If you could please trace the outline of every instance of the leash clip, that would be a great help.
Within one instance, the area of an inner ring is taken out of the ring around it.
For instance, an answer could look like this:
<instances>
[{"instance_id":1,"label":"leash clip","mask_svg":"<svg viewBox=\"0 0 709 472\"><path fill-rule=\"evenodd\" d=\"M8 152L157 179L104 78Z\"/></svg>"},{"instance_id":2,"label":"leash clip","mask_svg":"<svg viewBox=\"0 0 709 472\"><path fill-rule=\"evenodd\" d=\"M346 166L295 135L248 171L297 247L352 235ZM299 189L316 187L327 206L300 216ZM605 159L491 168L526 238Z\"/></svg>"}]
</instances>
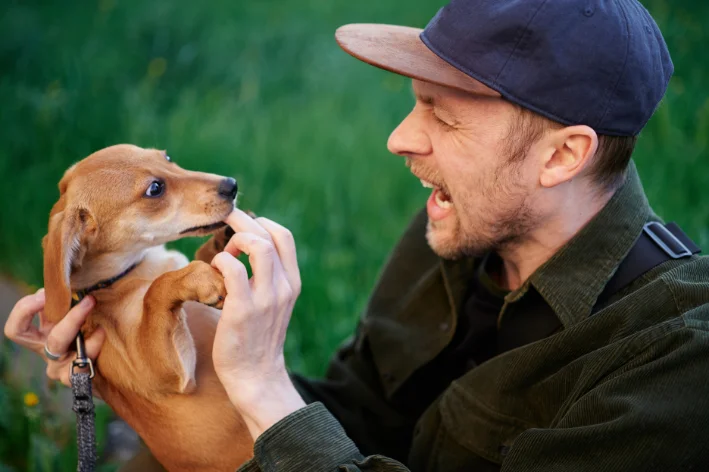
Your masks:
<instances>
[{"instance_id":1,"label":"leash clip","mask_svg":"<svg viewBox=\"0 0 709 472\"><path fill-rule=\"evenodd\" d=\"M74 368L89 368L90 373L89 378L92 379L94 378L95 374L93 363L91 359L86 357L83 333L80 331L76 338L76 347L77 357L72 363L70 367L70 375L75 375Z\"/></svg>"}]
</instances>

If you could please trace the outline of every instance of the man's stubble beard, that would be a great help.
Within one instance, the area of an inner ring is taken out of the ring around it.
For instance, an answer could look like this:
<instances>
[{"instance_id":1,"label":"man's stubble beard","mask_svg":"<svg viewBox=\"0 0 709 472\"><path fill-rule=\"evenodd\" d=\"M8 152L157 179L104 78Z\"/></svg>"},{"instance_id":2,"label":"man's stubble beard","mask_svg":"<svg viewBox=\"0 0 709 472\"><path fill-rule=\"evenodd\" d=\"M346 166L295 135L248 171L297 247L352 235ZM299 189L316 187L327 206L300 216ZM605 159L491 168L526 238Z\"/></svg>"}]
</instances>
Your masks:
<instances>
[{"instance_id":1,"label":"man's stubble beard","mask_svg":"<svg viewBox=\"0 0 709 472\"><path fill-rule=\"evenodd\" d=\"M476 196L462 194L454 200L455 218L455 226L446 230L446 236L436 234L443 228L435 228L441 224L429 220L426 235L429 246L439 257L452 260L464 257L478 257L492 251L498 253L519 244L532 230L536 225L537 218L524 188L518 184L521 165L521 161L509 159L503 162L493 173L494 177L487 182L475 182L485 189Z\"/></svg>"}]
</instances>

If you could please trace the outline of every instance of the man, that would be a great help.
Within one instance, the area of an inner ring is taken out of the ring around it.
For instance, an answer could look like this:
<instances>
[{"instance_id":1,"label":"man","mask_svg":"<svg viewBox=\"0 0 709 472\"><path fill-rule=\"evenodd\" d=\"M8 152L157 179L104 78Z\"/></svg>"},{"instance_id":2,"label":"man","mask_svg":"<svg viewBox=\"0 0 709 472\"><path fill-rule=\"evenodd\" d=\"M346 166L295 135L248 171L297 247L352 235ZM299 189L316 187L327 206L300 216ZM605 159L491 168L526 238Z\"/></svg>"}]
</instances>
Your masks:
<instances>
[{"instance_id":1,"label":"man","mask_svg":"<svg viewBox=\"0 0 709 472\"><path fill-rule=\"evenodd\" d=\"M300 288L294 245L288 232L267 220L252 220L238 211L228 221L238 234L213 263L225 276L229 293L215 343L215 368L255 439L254 458L241 471L359 470L364 471L603 471L700 470L709 463L709 260L692 254L699 251L677 228L660 224L648 204L630 158L637 136L662 100L673 69L664 40L648 12L637 1L452 0L423 30L381 25L349 25L337 30L337 40L347 52L366 62L412 78L416 107L391 135L388 145L432 191L424 211L412 221L387 263L355 336L336 355L324 380L288 377L281 356L285 329ZM250 255L255 277L251 286L234 254L241 250ZM140 456L125 470L149 470L150 456ZM40 299L17 310L14 319L24 318L42 304Z\"/></svg>"}]
</instances>

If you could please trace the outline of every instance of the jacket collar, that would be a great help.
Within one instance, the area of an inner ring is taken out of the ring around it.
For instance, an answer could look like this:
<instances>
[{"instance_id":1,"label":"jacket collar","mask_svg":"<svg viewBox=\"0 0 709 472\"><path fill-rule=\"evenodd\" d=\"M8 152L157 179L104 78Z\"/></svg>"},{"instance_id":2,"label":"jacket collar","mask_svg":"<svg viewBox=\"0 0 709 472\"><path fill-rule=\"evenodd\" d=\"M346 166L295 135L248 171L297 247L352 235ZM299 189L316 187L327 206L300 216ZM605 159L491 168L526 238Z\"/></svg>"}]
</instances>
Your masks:
<instances>
[{"instance_id":1,"label":"jacket collar","mask_svg":"<svg viewBox=\"0 0 709 472\"><path fill-rule=\"evenodd\" d=\"M554 311L565 328L569 327L583 320L589 316L598 297L641 233L644 223L654 216L650 208L635 166L631 161L624 186L619 188L603 209L549 260L534 272L521 288L507 296L509 302L519 301L531 285L538 291Z\"/></svg>"}]
</instances>

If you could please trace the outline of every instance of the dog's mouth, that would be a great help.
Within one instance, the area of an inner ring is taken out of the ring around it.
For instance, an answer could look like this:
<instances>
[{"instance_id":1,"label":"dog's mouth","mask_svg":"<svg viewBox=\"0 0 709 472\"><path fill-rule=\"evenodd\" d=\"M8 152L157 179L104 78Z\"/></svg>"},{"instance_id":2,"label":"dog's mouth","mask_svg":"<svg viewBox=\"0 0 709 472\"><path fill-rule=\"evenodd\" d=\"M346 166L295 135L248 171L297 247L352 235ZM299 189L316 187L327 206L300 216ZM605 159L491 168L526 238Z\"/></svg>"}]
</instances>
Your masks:
<instances>
[{"instance_id":1,"label":"dog's mouth","mask_svg":"<svg viewBox=\"0 0 709 472\"><path fill-rule=\"evenodd\" d=\"M184 230L179 233L182 235L190 234L199 235L204 235L209 234L225 226L227 224L221 221L212 224L192 227Z\"/></svg>"}]
</instances>

